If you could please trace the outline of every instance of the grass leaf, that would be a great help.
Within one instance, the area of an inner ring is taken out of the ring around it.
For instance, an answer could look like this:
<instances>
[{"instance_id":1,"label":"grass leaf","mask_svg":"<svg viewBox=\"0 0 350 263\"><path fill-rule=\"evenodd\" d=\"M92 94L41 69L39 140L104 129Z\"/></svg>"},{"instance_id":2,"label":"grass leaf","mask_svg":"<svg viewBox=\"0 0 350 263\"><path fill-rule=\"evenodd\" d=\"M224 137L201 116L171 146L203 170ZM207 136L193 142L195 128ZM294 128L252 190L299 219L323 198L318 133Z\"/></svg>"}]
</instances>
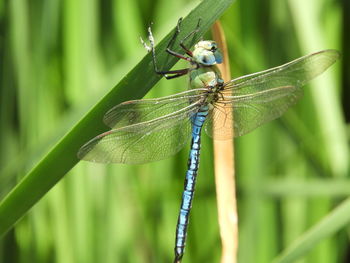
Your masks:
<instances>
[{"instance_id":1,"label":"grass leaf","mask_svg":"<svg viewBox=\"0 0 350 263\"><path fill-rule=\"evenodd\" d=\"M303 235L298 238L295 242L273 261L273 263L290 263L302 258L313 248L321 241L338 231L349 224L350 220L350 200L349 198L344 201L335 209L330 213Z\"/></svg>"}]
</instances>

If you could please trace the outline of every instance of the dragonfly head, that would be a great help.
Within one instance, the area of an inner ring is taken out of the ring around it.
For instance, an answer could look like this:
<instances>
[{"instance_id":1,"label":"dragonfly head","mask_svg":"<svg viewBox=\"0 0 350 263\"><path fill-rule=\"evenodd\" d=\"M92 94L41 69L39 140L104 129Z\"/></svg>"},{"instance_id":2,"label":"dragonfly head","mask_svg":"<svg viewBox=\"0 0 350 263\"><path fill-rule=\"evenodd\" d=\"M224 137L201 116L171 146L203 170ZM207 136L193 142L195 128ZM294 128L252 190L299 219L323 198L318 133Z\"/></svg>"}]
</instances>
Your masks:
<instances>
[{"instance_id":1,"label":"dragonfly head","mask_svg":"<svg viewBox=\"0 0 350 263\"><path fill-rule=\"evenodd\" d=\"M201 64L205 66L211 66L217 64L221 64L222 62L222 55L215 41L199 41L195 46L193 53L193 59L196 63Z\"/></svg>"}]
</instances>

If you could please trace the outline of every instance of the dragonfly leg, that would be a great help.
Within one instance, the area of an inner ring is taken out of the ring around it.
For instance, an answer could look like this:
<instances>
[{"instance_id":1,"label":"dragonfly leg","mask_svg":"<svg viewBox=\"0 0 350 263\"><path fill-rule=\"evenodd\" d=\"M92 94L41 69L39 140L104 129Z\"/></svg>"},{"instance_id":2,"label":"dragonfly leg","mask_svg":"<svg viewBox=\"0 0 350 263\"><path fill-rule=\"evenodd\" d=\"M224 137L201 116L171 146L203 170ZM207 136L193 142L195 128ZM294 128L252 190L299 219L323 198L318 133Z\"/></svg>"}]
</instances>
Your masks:
<instances>
[{"instance_id":1,"label":"dragonfly leg","mask_svg":"<svg viewBox=\"0 0 350 263\"><path fill-rule=\"evenodd\" d=\"M181 31L180 29L182 21L182 16L178 21L175 32L174 33L172 37L167 46L166 50L168 53L181 59L189 60L190 59L172 50L171 49L178 36L178 35ZM193 32L192 32L184 38L180 43L180 46L185 50L188 55L192 57L192 52L187 49L187 48L183 46L183 41L187 39Z\"/></svg>"},{"instance_id":2,"label":"dragonfly leg","mask_svg":"<svg viewBox=\"0 0 350 263\"><path fill-rule=\"evenodd\" d=\"M140 38L141 42L145 48L148 52L152 52L152 59L154 70L157 74L161 75L168 79L170 79L182 76L188 73L189 69L188 68L179 70L167 71L163 71L158 69L155 51L155 43L153 35L151 28L151 26L149 26L148 31L148 37L150 45L148 46L142 38ZM180 54L170 50L169 48L175 40L177 36L180 31L180 26L182 19L183 18L180 18L177 25L177 29L174 34L174 35L168 45L166 51L172 55L188 61L191 61L191 59L184 56ZM167 76L167 74L175 74L172 76Z\"/></svg>"},{"instance_id":3,"label":"dragonfly leg","mask_svg":"<svg viewBox=\"0 0 350 263\"><path fill-rule=\"evenodd\" d=\"M180 32L180 26L182 22L182 17L180 17L177 24L176 29L171 39L168 44L166 49L170 49L173 45L176 40L177 37Z\"/></svg>"},{"instance_id":4,"label":"dragonfly leg","mask_svg":"<svg viewBox=\"0 0 350 263\"><path fill-rule=\"evenodd\" d=\"M156 60L155 49L154 47L155 43L151 27L150 25L148 28L148 33L149 45L147 45L145 41L140 37L140 40L142 44L147 51L148 52L152 52L152 59L154 70L156 73L161 72L158 69Z\"/></svg>"},{"instance_id":5,"label":"dragonfly leg","mask_svg":"<svg viewBox=\"0 0 350 263\"><path fill-rule=\"evenodd\" d=\"M184 43L187 39L195 34L199 31L201 20L201 18L199 18L198 21L196 28L192 31L180 41L180 46L187 52L185 53L192 57L193 55L191 51L184 45Z\"/></svg>"},{"instance_id":6,"label":"dragonfly leg","mask_svg":"<svg viewBox=\"0 0 350 263\"><path fill-rule=\"evenodd\" d=\"M184 69L169 71L163 71L157 72L157 74L161 74L162 75L167 79L171 79L175 78L180 77L187 74L189 70L188 68ZM170 76L168 74L174 74Z\"/></svg>"},{"instance_id":7,"label":"dragonfly leg","mask_svg":"<svg viewBox=\"0 0 350 263\"><path fill-rule=\"evenodd\" d=\"M181 54L169 49L168 47L166 50L166 52L167 52L172 55L179 58L187 61L190 62L192 61L192 59ZM192 56L192 53L193 52L189 51L191 54L190 56Z\"/></svg>"},{"instance_id":8,"label":"dragonfly leg","mask_svg":"<svg viewBox=\"0 0 350 263\"><path fill-rule=\"evenodd\" d=\"M193 56L192 52L186 47L184 43L188 38L192 36L198 32L200 27L201 19L199 18L196 28L183 38L180 42L180 46L185 50L186 54L190 56L191 57ZM170 45L168 45L166 51L170 54L185 60L190 61L192 60L178 53L173 51L170 49ZM180 27L182 20L182 18L180 18L177 25L177 29L175 32L175 33L172 38L171 42L169 42L169 44L174 42L177 37L177 36L180 31Z\"/></svg>"},{"instance_id":9,"label":"dragonfly leg","mask_svg":"<svg viewBox=\"0 0 350 263\"><path fill-rule=\"evenodd\" d=\"M148 37L150 45L148 46L141 38L141 42L148 52L152 52L152 58L154 70L157 74L164 76L167 79L171 79L179 77L185 75L189 72L188 68L184 69L169 71L163 71L158 69L156 58L155 49L155 43L152 31L150 25L147 32L149 32ZM185 56L172 50L171 51L171 47L175 41L177 37L180 32L180 26L182 22L182 17L178 21L176 29L172 37L167 46L166 51L170 54L181 59L191 62L193 54L184 44L184 41L193 35L198 32L201 20L199 19L195 30L191 31L184 39L180 41L180 45L190 57ZM172 76L168 76L168 74L173 74Z\"/></svg>"},{"instance_id":10,"label":"dragonfly leg","mask_svg":"<svg viewBox=\"0 0 350 263\"><path fill-rule=\"evenodd\" d=\"M184 69L177 70L165 71L154 71L158 74L163 76L167 79L171 79L175 78L180 77L187 74L189 70L190 69L186 68ZM171 76L167 75L169 74L173 74Z\"/></svg>"}]
</instances>

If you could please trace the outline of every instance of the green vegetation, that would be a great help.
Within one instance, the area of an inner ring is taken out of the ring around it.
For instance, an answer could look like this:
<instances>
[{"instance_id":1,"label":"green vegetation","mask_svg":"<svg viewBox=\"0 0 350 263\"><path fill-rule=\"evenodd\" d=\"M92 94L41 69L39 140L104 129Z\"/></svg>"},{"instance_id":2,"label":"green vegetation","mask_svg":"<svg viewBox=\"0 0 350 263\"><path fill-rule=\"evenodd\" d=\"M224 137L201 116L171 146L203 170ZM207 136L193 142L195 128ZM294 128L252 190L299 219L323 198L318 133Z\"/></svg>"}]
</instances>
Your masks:
<instances>
[{"instance_id":1,"label":"green vegetation","mask_svg":"<svg viewBox=\"0 0 350 263\"><path fill-rule=\"evenodd\" d=\"M150 57L139 42L139 36L147 36L147 26L152 22L158 48L159 62L166 68L172 67L176 61L162 52L179 17L185 17L182 32L183 36L195 26L199 16L203 20L198 38L220 17L228 40L232 75L238 76L273 67L314 51L331 48L340 50L345 58L349 50L341 49L343 9L339 2L330 0L310 1L293 0L287 1L236 1L226 12L231 0L207 0L198 5L195 1L134 0L22 1L0 1L0 73L0 237L0 263L53 262L61 263L132 262L172 262L175 228L186 166L188 146L179 154L167 160L138 166L122 165L103 165L77 161L76 152L80 146L95 135L108 129L102 123L103 113L116 104L126 100L146 97L159 97L187 89L186 79L164 80L153 74ZM305 88L305 97L281 119L264 126L250 134L236 140L236 168L240 230L239 263L287 262L314 263L348 262L350 206L349 153L349 136L341 103L344 70L349 62L343 59ZM198 183L189 230L188 246L183 262L219 262L221 249L217 223L211 140L204 135Z\"/></svg>"}]
</instances>

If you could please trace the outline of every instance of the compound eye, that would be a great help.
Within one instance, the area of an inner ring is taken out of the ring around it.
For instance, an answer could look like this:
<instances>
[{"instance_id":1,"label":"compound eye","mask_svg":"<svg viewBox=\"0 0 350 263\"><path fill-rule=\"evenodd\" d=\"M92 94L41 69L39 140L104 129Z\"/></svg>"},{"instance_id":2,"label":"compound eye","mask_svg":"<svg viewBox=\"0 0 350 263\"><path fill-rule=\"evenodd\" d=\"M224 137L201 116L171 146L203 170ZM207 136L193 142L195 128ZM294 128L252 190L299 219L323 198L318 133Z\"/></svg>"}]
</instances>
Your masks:
<instances>
[{"instance_id":1,"label":"compound eye","mask_svg":"<svg viewBox=\"0 0 350 263\"><path fill-rule=\"evenodd\" d=\"M201 63L203 63L205 65L213 65L215 62L215 57L212 55L203 55L203 57L202 55L200 59Z\"/></svg>"},{"instance_id":2,"label":"compound eye","mask_svg":"<svg viewBox=\"0 0 350 263\"><path fill-rule=\"evenodd\" d=\"M217 49L217 45L214 43L212 43L210 51L215 52Z\"/></svg>"},{"instance_id":3,"label":"compound eye","mask_svg":"<svg viewBox=\"0 0 350 263\"><path fill-rule=\"evenodd\" d=\"M203 56L202 58L202 62L205 64L209 63L208 62L208 56Z\"/></svg>"}]
</instances>

